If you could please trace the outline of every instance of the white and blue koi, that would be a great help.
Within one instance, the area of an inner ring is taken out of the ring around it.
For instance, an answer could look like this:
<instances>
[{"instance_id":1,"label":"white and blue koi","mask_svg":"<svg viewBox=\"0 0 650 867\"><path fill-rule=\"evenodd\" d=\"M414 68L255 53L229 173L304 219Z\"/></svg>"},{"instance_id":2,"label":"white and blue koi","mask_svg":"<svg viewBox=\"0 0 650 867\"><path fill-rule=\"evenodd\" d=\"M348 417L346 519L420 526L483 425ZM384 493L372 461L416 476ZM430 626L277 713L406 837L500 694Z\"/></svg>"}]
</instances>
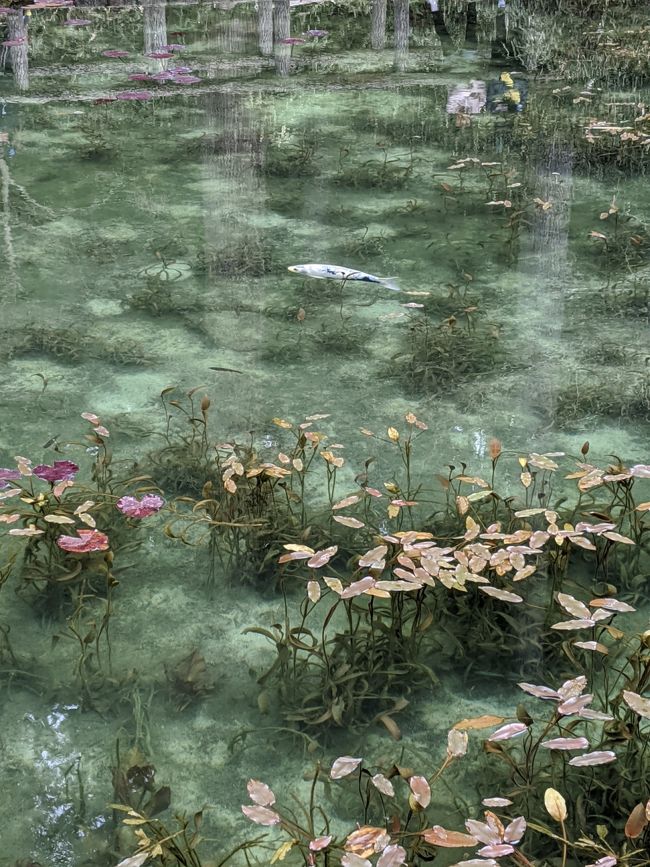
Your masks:
<instances>
[{"instance_id":1,"label":"white and blue koi","mask_svg":"<svg viewBox=\"0 0 650 867\"><path fill-rule=\"evenodd\" d=\"M305 264L301 265L295 265L288 268L290 272L317 279L332 279L344 281L360 281L378 284L394 291L400 291L400 289L395 283L393 278L383 278L357 270L345 267L326 264Z\"/></svg>"}]
</instances>

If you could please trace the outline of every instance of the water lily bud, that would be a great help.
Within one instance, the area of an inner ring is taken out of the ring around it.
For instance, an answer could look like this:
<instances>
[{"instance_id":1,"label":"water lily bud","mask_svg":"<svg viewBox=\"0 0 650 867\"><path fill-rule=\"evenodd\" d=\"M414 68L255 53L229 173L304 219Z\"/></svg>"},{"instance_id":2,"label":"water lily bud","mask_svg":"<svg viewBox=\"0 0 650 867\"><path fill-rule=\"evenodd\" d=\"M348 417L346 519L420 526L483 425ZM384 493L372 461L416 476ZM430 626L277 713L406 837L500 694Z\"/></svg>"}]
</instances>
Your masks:
<instances>
[{"instance_id":1,"label":"water lily bud","mask_svg":"<svg viewBox=\"0 0 650 867\"><path fill-rule=\"evenodd\" d=\"M208 409L210 407L211 403L210 399L206 396L204 396L201 401L201 411L205 413Z\"/></svg>"},{"instance_id":2,"label":"water lily bud","mask_svg":"<svg viewBox=\"0 0 650 867\"><path fill-rule=\"evenodd\" d=\"M496 438L492 438L488 444L488 449L489 455L492 461L496 461L496 460L500 455L502 451L502 445L500 441Z\"/></svg>"},{"instance_id":3,"label":"water lily bud","mask_svg":"<svg viewBox=\"0 0 650 867\"><path fill-rule=\"evenodd\" d=\"M590 445L589 441L585 441L581 448L581 453L584 457L588 453Z\"/></svg>"},{"instance_id":4,"label":"water lily bud","mask_svg":"<svg viewBox=\"0 0 650 867\"><path fill-rule=\"evenodd\" d=\"M544 795L544 802L546 810L552 818L559 822L563 822L567 817L567 811L566 802L563 796L556 790L552 788L547 788Z\"/></svg>"}]
</instances>

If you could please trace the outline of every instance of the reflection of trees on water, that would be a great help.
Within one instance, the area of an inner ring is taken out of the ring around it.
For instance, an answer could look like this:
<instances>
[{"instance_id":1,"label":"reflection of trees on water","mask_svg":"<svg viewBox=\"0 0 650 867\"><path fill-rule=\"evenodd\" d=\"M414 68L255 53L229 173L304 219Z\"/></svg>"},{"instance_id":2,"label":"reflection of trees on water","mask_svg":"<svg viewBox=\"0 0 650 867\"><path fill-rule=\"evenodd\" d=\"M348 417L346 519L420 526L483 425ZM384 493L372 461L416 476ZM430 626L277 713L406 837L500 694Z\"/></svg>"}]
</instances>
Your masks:
<instances>
[{"instance_id":1,"label":"reflection of trees on water","mask_svg":"<svg viewBox=\"0 0 650 867\"><path fill-rule=\"evenodd\" d=\"M167 44L166 9L164 0L144 0L143 8L144 54L149 53L158 49Z\"/></svg>"},{"instance_id":2,"label":"reflection of trees on water","mask_svg":"<svg viewBox=\"0 0 650 867\"><path fill-rule=\"evenodd\" d=\"M552 206L547 210L538 207L532 214L530 232L523 233L519 255L521 279L518 284L517 302L521 319L533 327L532 333L543 335L543 340L528 342L528 361L531 378L530 389L526 392L532 402L528 410L534 415L542 407L553 415L558 393L567 384L558 376L566 350L563 337L565 305L564 287L570 285L572 276L568 256L571 207L573 184L573 155L567 144L552 136L546 147L541 145L537 163L530 168L534 176L530 178L531 187L539 191L539 198Z\"/></svg>"},{"instance_id":3,"label":"reflection of trees on water","mask_svg":"<svg viewBox=\"0 0 650 867\"><path fill-rule=\"evenodd\" d=\"M13 46L8 48L9 60L17 88L24 91L29 88L28 48L27 41L28 37L26 19L20 10L15 13L7 16L7 33L8 41L23 40L23 44Z\"/></svg>"},{"instance_id":4,"label":"reflection of trees on water","mask_svg":"<svg viewBox=\"0 0 650 867\"><path fill-rule=\"evenodd\" d=\"M456 49L461 49L465 43L467 28L467 3L463 0L447 0L443 8L443 15L445 27L450 38Z\"/></svg>"},{"instance_id":5,"label":"reflection of trees on water","mask_svg":"<svg viewBox=\"0 0 650 867\"><path fill-rule=\"evenodd\" d=\"M263 56L270 56L273 51L273 0L258 0L258 44L260 52Z\"/></svg>"},{"instance_id":6,"label":"reflection of trees on water","mask_svg":"<svg viewBox=\"0 0 650 867\"><path fill-rule=\"evenodd\" d=\"M385 47L386 33L387 0L372 0L371 7L371 47L375 50L380 50Z\"/></svg>"},{"instance_id":7,"label":"reflection of trees on water","mask_svg":"<svg viewBox=\"0 0 650 867\"><path fill-rule=\"evenodd\" d=\"M395 65L398 70L403 69L405 65L409 46L410 22L410 17L409 0L393 0L394 12L394 34L395 56Z\"/></svg>"},{"instance_id":8,"label":"reflection of trees on water","mask_svg":"<svg viewBox=\"0 0 650 867\"><path fill-rule=\"evenodd\" d=\"M9 190L11 181L8 166L4 158L0 156L0 222L2 229L2 243L6 267L2 269L3 273L2 285L0 289L0 301L4 303L15 301L21 287L13 244L9 195Z\"/></svg>"},{"instance_id":9,"label":"reflection of trees on water","mask_svg":"<svg viewBox=\"0 0 650 867\"><path fill-rule=\"evenodd\" d=\"M288 75L290 67L291 55L291 46L287 44L283 44L283 40L289 39L291 33L290 14L290 0L275 0L274 5L274 20L275 54L276 70L277 74L283 76Z\"/></svg>"}]
</instances>

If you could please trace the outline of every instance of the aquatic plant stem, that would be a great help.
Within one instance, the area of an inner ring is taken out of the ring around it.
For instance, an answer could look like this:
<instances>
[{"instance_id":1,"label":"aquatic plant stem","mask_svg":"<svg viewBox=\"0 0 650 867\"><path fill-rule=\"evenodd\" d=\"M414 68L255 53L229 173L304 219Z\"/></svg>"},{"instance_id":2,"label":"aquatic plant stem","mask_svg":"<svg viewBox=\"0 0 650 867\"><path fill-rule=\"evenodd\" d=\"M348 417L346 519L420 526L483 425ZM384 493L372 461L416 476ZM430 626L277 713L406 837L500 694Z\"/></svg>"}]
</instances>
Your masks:
<instances>
[{"instance_id":1,"label":"aquatic plant stem","mask_svg":"<svg viewBox=\"0 0 650 867\"><path fill-rule=\"evenodd\" d=\"M562 843L563 847L562 862L561 867L566 867L567 851L567 845L566 832L564 820L561 818L559 819L562 832Z\"/></svg>"}]
</instances>

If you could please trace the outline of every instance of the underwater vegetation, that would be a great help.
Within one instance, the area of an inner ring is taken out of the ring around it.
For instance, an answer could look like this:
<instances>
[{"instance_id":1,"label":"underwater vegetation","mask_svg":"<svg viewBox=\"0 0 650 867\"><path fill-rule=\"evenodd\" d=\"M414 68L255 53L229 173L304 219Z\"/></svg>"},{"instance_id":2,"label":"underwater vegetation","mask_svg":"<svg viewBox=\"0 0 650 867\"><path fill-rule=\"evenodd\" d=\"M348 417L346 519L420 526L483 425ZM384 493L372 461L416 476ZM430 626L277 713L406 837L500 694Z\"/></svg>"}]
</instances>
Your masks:
<instances>
[{"instance_id":1,"label":"underwater vegetation","mask_svg":"<svg viewBox=\"0 0 650 867\"><path fill-rule=\"evenodd\" d=\"M42 355L64 364L77 365L92 359L101 359L109 364L120 366L134 366L138 367L153 365L156 359L151 352L151 348L134 340L126 344L117 337L113 338L81 331L74 327L59 327L44 325L34 322L18 328L13 328L2 333L2 356L7 359L35 355Z\"/></svg>"},{"instance_id":2,"label":"underwater vegetation","mask_svg":"<svg viewBox=\"0 0 650 867\"><path fill-rule=\"evenodd\" d=\"M394 356L387 374L399 377L408 393L448 394L459 385L503 366L505 355L500 340L500 327L484 322L479 317L480 311L476 305L468 304L439 322L432 322L429 318L417 317L406 329L404 337L405 349Z\"/></svg>"},{"instance_id":3,"label":"underwater vegetation","mask_svg":"<svg viewBox=\"0 0 650 867\"><path fill-rule=\"evenodd\" d=\"M120 671L110 636L123 563L139 550L143 520L175 542L208 550L205 593L215 593L219 582L266 577L265 588L282 599L283 621L271 626L251 624L243 632L268 641L268 664L258 675L259 707L274 715L258 732L300 738L310 754L326 750L337 728L361 733L380 725L398 746L373 763L350 755L316 763L297 812L257 779L249 781L245 817L275 832L233 843L218 864L242 852L281 853L288 859L330 852L352 867L377 856L377 864L423 863L443 848L456 848L470 864L510 858L520 865L555 863L647 866L650 636L634 627L635 606L645 601L650 550L649 466L590 463L588 441L577 455L506 452L498 439L488 442L489 470L483 479L462 464L431 480L426 423L411 412L380 433L360 428L368 457L349 468L343 447L322 429L329 416L318 413L296 424L277 417L278 451L273 460L260 460L252 443L222 442L212 434L208 396L169 388L160 395L165 418L160 443L146 458L152 477L133 467L123 474L108 445L113 434L93 412L82 414L89 427L77 445L86 467L67 458L36 466L25 456L0 471L0 524L5 525L0 591L11 581L22 596L60 620L58 647L67 647L84 709L111 713L104 697L107 684L120 686L119 708L131 707L130 747L117 750L112 767L113 817L106 825L106 863L132 867L146 863L207 865L201 852L215 843L199 834L203 812L160 819L171 805L171 788L157 782L149 735L151 698L157 685ZM426 758L411 756L401 720L426 696L435 695L451 671L463 672L467 683L482 683L487 669L517 683L524 696L516 709L459 719ZM216 681L197 647L166 663L164 687L178 714L210 697ZM35 678L34 661L14 656L8 622L1 620L0 682ZM449 803L450 774L463 762L476 777L475 799ZM170 482L201 485L195 493L161 490L156 473ZM249 731L234 735L233 750L257 733Z\"/></svg>"}]
</instances>

